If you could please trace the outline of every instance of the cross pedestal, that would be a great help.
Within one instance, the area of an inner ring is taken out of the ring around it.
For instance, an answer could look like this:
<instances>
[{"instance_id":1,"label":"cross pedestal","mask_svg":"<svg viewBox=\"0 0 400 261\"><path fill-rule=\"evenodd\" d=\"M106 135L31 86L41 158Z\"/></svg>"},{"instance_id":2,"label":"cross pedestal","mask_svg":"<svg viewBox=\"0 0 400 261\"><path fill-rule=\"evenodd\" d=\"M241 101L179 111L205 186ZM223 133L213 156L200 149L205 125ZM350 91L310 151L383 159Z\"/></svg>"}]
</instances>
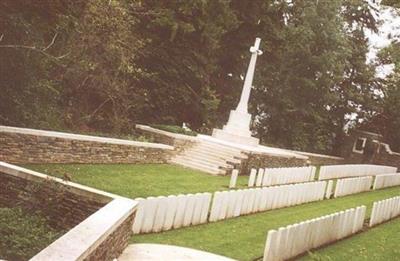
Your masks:
<instances>
[{"instance_id":1,"label":"cross pedestal","mask_svg":"<svg viewBox=\"0 0 400 261\"><path fill-rule=\"evenodd\" d=\"M257 146L259 143L259 139L251 136L250 126L251 120L251 114L248 113L248 103L250 95L254 73L257 56L263 54L259 47L261 39L256 37L255 45L250 48L250 52L252 53L243 88L239 104L235 110L231 110L228 122L222 129L214 129L212 136L215 138L226 141L246 145L253 146Z\"/></svg>"}]
</instances>

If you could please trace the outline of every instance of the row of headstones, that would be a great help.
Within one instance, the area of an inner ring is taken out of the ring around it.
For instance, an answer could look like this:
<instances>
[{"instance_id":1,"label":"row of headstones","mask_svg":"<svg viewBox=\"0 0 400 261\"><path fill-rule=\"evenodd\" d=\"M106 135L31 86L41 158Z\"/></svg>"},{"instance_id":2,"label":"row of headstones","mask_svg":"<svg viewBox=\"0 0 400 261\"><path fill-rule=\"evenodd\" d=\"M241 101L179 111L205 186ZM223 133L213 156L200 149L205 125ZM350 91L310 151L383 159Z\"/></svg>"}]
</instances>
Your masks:
<instances>
[{"instance_id":1,"label":"row of headstones","mask_svg":"<svg viewBox=\"0 0 400 261\"><path fill-rule=\"evenodd\" d=\"M290 259L308 251L331 242L333 242L351 235L361 230L363 226L366 210L366 206L361 206L354 209L354 208L306 221L285 227L282 227L277 230L270 230L268 233L265 247L263 261L278 261Z\"/></svg>"},{"instance_id":2,"label":"row of headstones","mask_svg":"<svg viewBox=\"0 0 400 261\"><path fill-rule=\"evenodd\" d=\"M278 186L274 187L226 191L214 193L212 204L211 203L212 193L202 193L182 195L174 196L176 195L142 198L137 198L138 206L134 223L132 229L135 234L157 232L183 227L221 220L242 215L300 204L320 200L324 198L326 181L317 181L317 182Z\"/></svg>"},{"instance_id":3,"label":"row of headstones","mask_svg":"<svg viewBox=\"0 0 400 261\"><path fill-rule=\"evenodd\" d=\"M211 199L211 193L199 193L195 194L179 195L177 196L173 195L169 196L149 197L145 199L141 198L137 198L138 206L134 223L132 229L134 234L156 232L164 231L172 229L205 223L207 222Z\"/></svg>"},{"instance_id":4,"label":"row of headstones","mask_svg":"<svg viewBox=\"0 0 400 261\"><path fill-rule=\"evenodd\" d=\"M370 220L369 225L371 227L389 220L399 216L400 214L400 196L399 196L391 198L375 202L374 202L373 206Z\"/></svg>"},{"instance_id":5,"label":"row of headstones","mask_svg":"<svg viewBox=\"0 0 400 261\"><path fill-rule=\"evenodd\" d=\"M254 188L250 189L216 192L214 196L209 221L211 222L239 216L259 212L307 203L324 199L326 186L326 181L315 181L317 182L304 183L278 186L261 188Z\"/></svg>"},{"instance_id":6,"label":"row of headstones","mask_svg":"<svg viewBox=\"0 0 400 261\"><path fill-rule=\"evenodd\" d=\"M327 181L320 181L268 187L226 191L214 193L212 204L211 203L212 193L203 193L154 197L150 197L146 199L135 199L139 202L133 229L134 234L144 233L157 232L210 222L268 210L291 206L324 199L329 199L331 197L333 188L333 180ZM342 196L370 190L372 181L372 177L355 178L341 179L337 181L334 197ZM386 186L397 185L398 177L390 179L395 183L385 182Z\"/></svg>"},{"instance_id":7,"label":"row of headstones","mask_svg":"<svg viewBox=\"0 0 400 261\"><path fill-rule=\"evenodd\" d=\"M335 165L321 166L319 173L319 180L334 179L348 177L369 176L373 176L382 174L395 173L397 172L397 168L395 167L377 165L363 164L346 164L342 165Z\"/></svg>"},{"instance_id":8,"label":"row of headstones","mask_svg":"<svg viewBox=\"0 0 400 261\"><path fill-rule=\"evenodd\" d=\"M312 166L302 167L278 168L260 168L257 173L257 170L253 168L250 173L248 183L248 187L255 187L278 185L296 183L306 182L313 181L315 178L316 167Z\"/></svg>"},{"instance_id":9,"label":"row of headstones","mask_svg":"<svg viewBox=\"0 0 400 261\"><path fill-rule=\"evenodd\" d=\"M354 178L338 179L336 185L334 195L335 198L347 195L359 193L365 191L369 191L371 188L373 180L373 176L370 176L366 177L360 177Z\"/></svg>"},{"instance_id":10,"label":"row of headstones","mask_svg":"<svg viewBox=\"0 0 400 261\"><path fill-rule=\"evenodd\" d=\"M385 174L376 176L375 179L373 187L374 190L388 187L396 186L400 185L400 173L396 173L392 174Z\"/></svg>"}]
</instances>

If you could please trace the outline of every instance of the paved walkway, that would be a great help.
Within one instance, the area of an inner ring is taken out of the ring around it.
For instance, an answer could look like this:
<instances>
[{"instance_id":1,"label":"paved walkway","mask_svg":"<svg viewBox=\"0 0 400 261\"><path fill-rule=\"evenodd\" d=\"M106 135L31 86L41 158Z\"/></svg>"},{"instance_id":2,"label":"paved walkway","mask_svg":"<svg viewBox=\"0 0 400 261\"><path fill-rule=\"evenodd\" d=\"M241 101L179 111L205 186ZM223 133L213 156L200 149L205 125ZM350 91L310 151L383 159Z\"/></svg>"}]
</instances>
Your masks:
<instances>
[{"instance_id":1,"label":"paved walkway","mask_svg":"<svg viewBox=\"0 0 400 261\"><path fill-rule=\"evenodd\" d=\"M202 251L181 247L169 245L155 244L131 244L126 248L122 254L118 259L118 261L144 260L147 261L168 261L172 260L177 261L195 261L199 260L203 261L235 261L232 259Z\"/></svg>"}]
</instances>

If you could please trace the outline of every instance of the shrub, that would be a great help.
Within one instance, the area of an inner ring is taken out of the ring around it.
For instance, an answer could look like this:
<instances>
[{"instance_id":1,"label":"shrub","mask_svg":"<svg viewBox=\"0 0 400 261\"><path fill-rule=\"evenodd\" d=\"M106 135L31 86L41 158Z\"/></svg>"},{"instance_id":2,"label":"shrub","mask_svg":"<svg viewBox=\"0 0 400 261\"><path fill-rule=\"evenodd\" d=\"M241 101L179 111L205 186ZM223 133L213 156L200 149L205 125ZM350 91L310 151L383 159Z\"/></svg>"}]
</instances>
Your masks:
<instances>
[{"instance_id":1,"label":"shrub","mask_svg":"<svg viewBox=\"0 0 400 261\"><path fill-rule=\"evenodd\" d=\"M27 260L29 259L46 247L60 236L63 233L55 230L48 226L46 219L39 214L41 213L36 213L32 214L24 212L21 208L0 208L0 260L3 259L16 261L21 260Z\"/></svg>"}]
</instances>

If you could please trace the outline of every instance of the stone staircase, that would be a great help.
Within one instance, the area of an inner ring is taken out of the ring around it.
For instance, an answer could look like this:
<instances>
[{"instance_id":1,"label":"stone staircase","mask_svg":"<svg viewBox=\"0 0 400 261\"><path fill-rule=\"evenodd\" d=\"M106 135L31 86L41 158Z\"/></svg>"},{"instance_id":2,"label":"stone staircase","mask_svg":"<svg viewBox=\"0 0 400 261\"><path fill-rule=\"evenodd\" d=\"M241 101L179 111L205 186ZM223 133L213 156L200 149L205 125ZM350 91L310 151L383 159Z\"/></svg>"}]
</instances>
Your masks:
<instances>
[{"instance_id":1,"label":"stone staircase","mask_svg":"<svg viewBox=\"0 0 400 261\"><path fill-rule=\"evenodd\" d=\"M243 153L241 149L210 141L198 139L193 146L181 152L173 157L169 162L173 163L194 169L200 170L214 175L225 175L229 173L233 169L236 164L240 164L242 160L248 157Z\"/></svg>"}]
</instances>

